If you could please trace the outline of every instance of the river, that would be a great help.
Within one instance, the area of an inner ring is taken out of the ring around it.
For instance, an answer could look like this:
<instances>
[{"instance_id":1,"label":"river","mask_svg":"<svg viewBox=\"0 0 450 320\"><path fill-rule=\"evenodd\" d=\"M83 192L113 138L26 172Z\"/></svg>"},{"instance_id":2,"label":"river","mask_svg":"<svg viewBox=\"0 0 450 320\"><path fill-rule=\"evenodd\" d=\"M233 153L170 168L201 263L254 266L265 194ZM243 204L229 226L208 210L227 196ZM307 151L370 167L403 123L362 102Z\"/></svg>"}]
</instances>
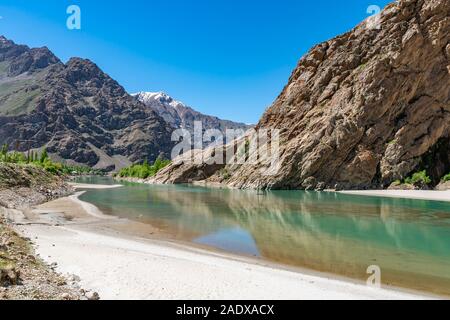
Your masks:
<instances>
[{"instance_id":1,"label":"river","mask_svg":"<svg viewBox=\"0 0 450 320\"><path fill-rule=\"evenodd\" d=\"M381 270L381 279L383 284L425 291L450 296L450 202L400 199L347 195L331 192L281 191L262 192L208 188L183 185L165 186L124 183L124 187L115 189L89 190L79 198L93 204L107 214L151 224L157 226L177 239L237 254L257 257L281 264L325 272L361 280L368 279L367 270L369 266L378 266ZM83 183L116 184L111 178L92 177L78 180Z\"/></svg>"}]
</instances>

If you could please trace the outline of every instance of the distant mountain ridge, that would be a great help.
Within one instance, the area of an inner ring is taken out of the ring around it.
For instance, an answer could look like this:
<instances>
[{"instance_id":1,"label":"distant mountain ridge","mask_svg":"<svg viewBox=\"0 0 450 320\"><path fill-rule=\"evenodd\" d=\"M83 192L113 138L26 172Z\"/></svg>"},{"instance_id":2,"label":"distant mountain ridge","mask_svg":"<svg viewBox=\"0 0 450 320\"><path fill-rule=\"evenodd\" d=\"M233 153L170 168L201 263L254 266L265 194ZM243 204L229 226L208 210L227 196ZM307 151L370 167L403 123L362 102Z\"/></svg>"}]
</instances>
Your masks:
<instances>
[{"instance_id":1,"label":"distant mountain ridge","mask_svg":"<svg viewBox=\"0 0 450 320\"><path fill-rule=\"evenodd\" d=\"M242 123L239 123L227 120L223 120L217 117L203 114L197 111L181 102L174 99L170 96L163 92L140 92L131 95L158 113L165 121L174 127L186 129L192 132L194 128L194 121L201 121L204 130L213 129L217 129L221 131L225 134L226 129L241 129L245 131L251 128L253 126Z\"/></svg>"},{"instance_id":2,"label":"distant mountain ridge","mask_svg":"<svg viewBox=\"0 0 450 320\"><path fill-rule=\"evenodd\" d=\"M70 162L92 166L101 169L113 170L135 162L152 161L162 154L168 157L173 146L171 139L173 127L165 122L158 114L128 94L123 87L105 73L95 64L87 59L71 58L65 65L47 48L32 48L16 44L1 35L0 40L0 144L8 144L13 149L20 151L46 148L53 157Z\"/></svg>"}]
</instances>

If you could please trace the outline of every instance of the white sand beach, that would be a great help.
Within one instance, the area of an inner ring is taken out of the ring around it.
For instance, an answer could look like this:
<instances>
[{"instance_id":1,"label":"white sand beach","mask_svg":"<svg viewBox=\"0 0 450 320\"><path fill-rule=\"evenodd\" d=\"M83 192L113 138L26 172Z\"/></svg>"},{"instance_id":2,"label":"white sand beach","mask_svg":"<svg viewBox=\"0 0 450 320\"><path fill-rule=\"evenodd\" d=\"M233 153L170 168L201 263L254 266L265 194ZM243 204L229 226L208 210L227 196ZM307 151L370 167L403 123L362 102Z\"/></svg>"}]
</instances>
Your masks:
<instances>
[{"instance_id":1,"label":"white sand beach","mask_svg":"<svg viewBox=\"0 0 450 320\"><path fill-rule=\"evenodd\" d=\"M450 201L450 190L446 191L436 191L414 190L368 190L366 191L341 191L340 193L346 194L366 196L385 197L397 198L412 199L420 200L443 201Z\"/></svg>"},{"instance_id":2,"label":"white sand beach","mask_svg":"<svg viewBox=\"0 0 450 320\"><path fill-rule=\"evenodd\" d=\"M98 189L110 189L119 188L123 186L119 184L113 185L104 185L90 184L74 183L70 182L72 183L68 183L68 184L76 189L84 189L88 190L89 189L93 190Z\"/></svg>"},{"instance_id":3,"label":"white sand beach","mask_svg":"<svg viewBox=\"0 0 450 320\"><path fill-rule=\"evenodd\" d=\"M415 299L424 297L402 292L377 289L349 282L273 268L235 257L154 241L141 241L103 235L98 233L87 232L68 227L27 226L25 230L26 235L37 237L38 253L49 262L58 262L57 270L62 273L77 274L81 279L81 286L98 292L102 299L228 299L232 300L251 299Z\"/></svg>"},{"instance_id":4,"label":"white sand beach","mask_svg":"<svg viewBox=\"0 0 450 320\"><path fill-rule=\"evenodd\" d=\"M66 274L74 274L81 278L80 285L84 288L98 292L102 299L228 299L232 300L251 299L424 299L428 296L397 290L388 290L369 287L361 283L313 272L298 270L290 270L261 260L208 251L173 242L139 238L121 231L128 221L103 215L98 209L77 199L76 195L48 203L25 213L24 219L32 219L33 223L19 226L19 230L36 244L37 252L48 263L57 263L57 271ZM131 228L139 229L136 225ZM141 226L144 230L147 226Z\"/></svg>"}]
</instances>

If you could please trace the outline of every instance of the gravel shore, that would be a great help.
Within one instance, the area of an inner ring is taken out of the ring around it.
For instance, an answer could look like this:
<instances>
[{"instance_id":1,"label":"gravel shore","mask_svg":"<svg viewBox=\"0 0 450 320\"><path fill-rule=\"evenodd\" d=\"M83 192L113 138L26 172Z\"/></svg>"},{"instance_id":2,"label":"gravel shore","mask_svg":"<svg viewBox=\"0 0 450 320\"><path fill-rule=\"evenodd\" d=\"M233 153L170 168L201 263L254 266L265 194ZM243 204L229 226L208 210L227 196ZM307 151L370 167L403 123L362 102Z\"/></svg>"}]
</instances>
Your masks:
<instances>
[{"instance_id":1,"label":"gravel shore","mask_svg":"<svg viewBox=\"0 0 450 320\"><path fill-rule=\"evenodd\" d=\"M33 245L35 240L23 236L17 232L20 225L24 223L24 212L37 205L68 195L74 191L72 187L65 183L63 179L52 175L39 168L33 166L6 164L0 164L0 300L76 300L92 298L97 298L91 293L85 292L79 285L79 278L74 275L62 275L54 271L57 265L53 263L47 263L35 252Z\"/></svg>"}]
</instances>

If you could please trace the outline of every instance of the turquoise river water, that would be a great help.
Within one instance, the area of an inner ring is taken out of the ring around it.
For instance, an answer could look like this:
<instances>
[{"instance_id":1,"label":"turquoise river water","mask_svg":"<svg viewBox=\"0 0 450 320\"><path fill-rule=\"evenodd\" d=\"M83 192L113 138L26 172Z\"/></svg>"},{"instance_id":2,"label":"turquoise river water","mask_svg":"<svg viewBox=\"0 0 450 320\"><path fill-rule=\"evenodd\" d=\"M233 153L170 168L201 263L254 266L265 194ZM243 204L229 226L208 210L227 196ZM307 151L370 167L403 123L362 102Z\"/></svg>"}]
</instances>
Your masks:
<instances>
[{"instance_id":1,"label":"turquoise river water","mask_svg":"<svg viewBox=\"0 0 450 320\"><path fill-rule=\"evenodd\" d=\"M191 186L160 186L125 183L123 188L86 191L80 199L95 205L107 214L153 224L179 239L238 254L260 257L277 263L340 275L360 280L368 279L367 271L368 266L375 265L381 267L383 284L421 290L450 296L450 202L429 201L355 196L329 192L280 191L264 192L206 188ZM113 179L94 177L78 180L85 183L114 184Z\"/></svg>"}]
</instances>

